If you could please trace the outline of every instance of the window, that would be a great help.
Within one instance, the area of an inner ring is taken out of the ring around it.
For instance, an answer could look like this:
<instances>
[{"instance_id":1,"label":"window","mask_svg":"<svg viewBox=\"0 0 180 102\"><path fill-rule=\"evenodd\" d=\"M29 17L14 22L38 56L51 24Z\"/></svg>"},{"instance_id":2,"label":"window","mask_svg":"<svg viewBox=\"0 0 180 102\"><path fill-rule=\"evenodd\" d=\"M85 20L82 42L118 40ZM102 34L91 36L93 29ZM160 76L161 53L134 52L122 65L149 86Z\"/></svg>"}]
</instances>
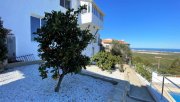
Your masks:
<instances>
[{"instance_id":1,"label":"window","mask_svg":"<svg viewBox=\"0 0 180 102\"><path fill-rule=\"evenodd\" d=\"M100 18L103 22L103 16L104 15L100 14Z\"/></svg>"},{"instance_id":2,"label":"window","mask_svg":"<svg viewBox=\"0 0 180 102\"><path fill-rule=\"evenodd\" d=\"M96 48L92 47L92 56L96 55L95 54L95 49Z\"/></svg>"},{"instance_id":3,"label":"window","mask_svg":"<svg viewBox=\"0 0 180 102\"><path fill-rule=\"evenodd\" d=\"M70 9L70 0L60 0L60 4L61 6L67 8L65 9Z\"/></svg>"},{"instance_id":4,"label":"window","mask_svg":"<svg viewBox=\"0 0 180 102\"><path fill-rule=\"evenodd\" d=\"M109 45L105 45L105 46L108 50L110 47Z\"/></svg>"},{"instance_id":5,"label":"window","mask_svg":"<svg viewBox=\"0 0 180 102\"><path fill-rule=\"evenodd\" d=\"M94 43L97 43L97 36L95 36L94 41Z\"/></svg>"},{"instance_id":6,"label":"window","mask_svg":"<svg viewBox=\"0 0 180 102\"><path fill-rule=\"evenodd\" d=\"M42 19L41 20L41 27L46 24L46 21Z\"/></svg>"},{"instance_id":7,"label":"window","mask_svg":"<svg viewBox=\"0 0 180 102\"><path fill-rule=\"evenodd\" d=\"M70 9L70 0L65 0L65 8Z\"/></svg>"},{"instance_id":8,"label":"window","mask_svg":"<svg viewBox=\"0 0 180 102\"><path fill-rule=\"evenodd\" d=\"M64 7L65 2L63 1L65 0L60 0L60 5Z\"/></svg>"},{"instance_id":9,"label":"window","mask_svg":"<svg viewBox=\"0 0 180 102\"><path fill-rule=\"evenodd\" d=\"M92 13L97 17L103 21L103 14L99 12L97 8L93 5L92 8Z\"/></svg>"},{"instance_id":10,"label":"window","mask_svg":"<svg viewBox=\"0 0 180 102\"><path fill-rule=\"evenodd\" d=\"M42 27L41 26L45 24L45 21L40 18L31 16L30 18L31 20L31 41L34 41L34 38L38 36L33 33L38 31L36 30Z\"/></svg>"},{"instance_id":11,"label":"window","mask_svg":"<svg viewBox=\"0 0 180 102\"><path fill-rule=\"evenodd\" d=\"M82 14L87 13L87 10L84 9L82 12ZM87 9L88 9L87 6L88 5L85 5Z\"/></svg>"},{"instance_id":12,"label":"window","mask_svg":"<svg viewBox=\"0 0 180 102\"><path fill-rule=\"evenodd\" d=\"M40 18L38 18L31 16L31 41L34 41L34 39L37 35L34 34L34 32L36 32L39 27L40 29Z\"/></svg>"},{"instance_id":13,"label":"window","mask_svg":"<svg viewBox=\"0 0 180 102\"><path fill-rule=\"evenodd\" d=\"M92 7L92 12L94 15L94 7Z\"/></svg>"},{"instance_id":14,"label":"window","mask_svg":"<svg viewBox=\"0 0 180 102\"><path fill-rule=\"evenodd\" d=\"M88 13L90 13L90 4L88 4Z\"/></svg>"}]
</instances>

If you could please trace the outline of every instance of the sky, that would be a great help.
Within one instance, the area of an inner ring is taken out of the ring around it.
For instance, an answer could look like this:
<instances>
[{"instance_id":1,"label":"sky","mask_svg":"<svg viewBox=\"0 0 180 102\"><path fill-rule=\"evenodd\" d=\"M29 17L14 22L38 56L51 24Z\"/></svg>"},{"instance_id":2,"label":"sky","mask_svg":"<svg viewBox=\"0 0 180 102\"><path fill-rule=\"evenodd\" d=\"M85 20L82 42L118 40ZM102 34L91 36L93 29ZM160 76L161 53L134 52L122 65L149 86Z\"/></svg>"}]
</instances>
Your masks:
<instances>
[{"instance_id":1,"label":"sky","mask_svg":"<svg viewBox=\"0 0 180 102\"><path fill-rule=\"evenodd\" d=\"M124 40L131 44L132 49L133 48L169 48L180 49L180 0L95 0L96 3L99 7L105 14L104 21L104 28L100 31L101 39L110 38L121 40Z\"/></svg>"}]
</instances>

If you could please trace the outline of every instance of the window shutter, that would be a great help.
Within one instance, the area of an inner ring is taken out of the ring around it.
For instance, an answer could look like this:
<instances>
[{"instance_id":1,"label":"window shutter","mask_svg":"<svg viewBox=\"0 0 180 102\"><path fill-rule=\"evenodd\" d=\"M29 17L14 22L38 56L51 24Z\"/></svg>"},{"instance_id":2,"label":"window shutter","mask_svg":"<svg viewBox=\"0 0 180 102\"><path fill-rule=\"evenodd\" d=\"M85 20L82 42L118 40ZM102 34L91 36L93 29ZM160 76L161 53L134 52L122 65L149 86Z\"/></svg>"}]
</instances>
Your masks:
<instances>
[{"instance_id":1,"label":"window shutter","mask_svg":"<svg viewBox=\"0 0 180 102\"><path fill-rule=\"evenodd\" d=\"M40 18L38 18L31 16L31 40L34 41L34 38L38 35L36 35L33 33L38 31L36 30L40 28Z\"/></svg>"},{"instance_id":2,"label":"window shutter","mask_svg":"<svg viewBox=\"0 0 180 102\"><path fill-rule=\"evenodd\" d=\"M65 0L65 8L70 9L70 0Z\"/></svg>"},{"instance_id":3,"label":"window shutter","mask_svg":"<svg viewBox=\"0 0 180 102\"><path fill-rule=\"evenodd\" d=\"M64 0L60 0L60 5L64 7Z\"/></svg>"}]
</instances>

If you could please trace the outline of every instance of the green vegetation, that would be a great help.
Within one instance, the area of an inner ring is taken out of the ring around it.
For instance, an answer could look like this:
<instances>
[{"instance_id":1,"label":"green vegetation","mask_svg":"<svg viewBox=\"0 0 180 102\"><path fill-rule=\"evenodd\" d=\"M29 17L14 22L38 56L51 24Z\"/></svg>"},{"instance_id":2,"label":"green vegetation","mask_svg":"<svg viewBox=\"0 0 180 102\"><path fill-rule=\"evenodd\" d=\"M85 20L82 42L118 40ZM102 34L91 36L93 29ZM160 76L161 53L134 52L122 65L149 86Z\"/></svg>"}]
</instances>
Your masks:
<instances>
[{"instance_id":1,"label":"green vegetation","mask_svg":"<svg viewBox=\"0 0 180 102\"><path fill-rule=\"evenodd\" d=\"M132 57L132 53L131 50L128 45L124 44L121 44L117 41L113 41L112 43L112 47L111 51L112 55L119 56L120 56L123 62L125 63L129 63L129 61L130 61Z\"/></svg>"},{"instance_id":2,"label":"green vegetation","mask_svg":"<svg viewBox=\"0 0 180 102\"><path fill-rule=\"evenodd\" d=\"M161 70L160 69L161 73L166 74L176 75L180 75L180 59L175 59L172 63L169 68L166 68L165 70Z\"/></svg>"},{"instance_id":3,"label":"green vegetation","mask_svg":"<svg viewBox=\"0 0 180 102\"><path fill-rule=\"evenodd\" d=\"M141 63L142 64L146 66L152 70L157 71L161 74L165 74L180 75L180 65L178 63L180 62L178 62L180 58L180 53L164 53L157 55L153 54L149 54L141 53L134 52L133 55L133 64ZM158 59L155 58L156 56L161 57L160 61L160 65L158 70Z\"/></svg>"},{"instance_id":4,"label":"green vegetation","mask_svg":"<svg viewBox=\"0 0 180 102\"><path fill-rule=\"evenodd\" d=\"M115 68L115 65L118 65L119 71L122 72L124 71L123 66L124 63L127 63L125 64L129 63L130 59L131 61L132 55L131 50L128 45L124 44L121 44L117 41L113 41L112 44L112 48L110 52L104 52L102 51L98 53L94 56L93 55L92 61L96 62L97 66L101 68L102 70L106 70L110 71Z\"/></svg>"},{"instance_id":5,"label":"green vegetation","mask_svg":"<svg viewBox=\"0 0 180 102\"><path fill-rule=\"evenodd\" d=\"M3 22L0 17L0 71L3 70L3 63L6 58L7 58L7 54L8 50L7 52L6 40L7 36L10 32L11 31L3 27Z\"/></svg>"},{"instance_id":6,"label":"green vegetation","mask_svg":"<svg viewBox=\"0 0 180 102\"><path fill-rule=\"evenodd\" d=\"M52 78L56 79L60 78L59 79L58 83L55 89L55 92L58 92L60 88L60 85L62 81L64 76L69 73L76 73L80 72L82 68L86 68L85 67L89 62L89 57L82 55L82 51L86 48L89 43L93 38L93 36L90 32L88 28L84 30L81 29L78 25L78 16L81 11L87 8L85 6L81 7L76 11L72 10L74 9L70 9L65 13L64 13L60 11L53 11L50 13L45 13L45 17L42 19L47 23L39 29L38 29L36 33L38 37L34 39L39 43L39 55L42 59L44 61L39 68L41 78L43 79L48 77L48 72L49 72L48 68L52 68L54 69L50 71L52 74Z\"/></svg>"},{"instance_id":7,"label":"green vegetation","mask_svg":"<svg viewBox=\"0 0 180 102\"><path fill-rule=\"evenodd\" d=\"M103 70L107 70L110 71L115 68L116 63L117 64L121 64L122 61L121 61L120 57L114 56L110 53L108 52L103 52L103 51L98 53L92 57L92 61L96 62L97 66Z\"/></svg>"},{"instance_id":8,"label":"green vegetation","mask_svg":"<svg viewBox=\"0 0 180 102\"><path fill-rule=\"evenodd\" d=\"M146 69L144 65L139 63L140 64L136 64L136 70L135 68L136 72L137 72L143 76L143 77L149 81L151 81L152 75L152 73L147 69Z\"/></svg>"},{"instance_id":9,"label":"green vegetation","mask_svg":"<svg viewBox=\"0 0 180 102\"><path fill-rule=\"evenodd\" d=\"M0 61L2 61L6 59L7 57L7 53L6 40L7 35L10 33L10 30L7 29L3 27L3 22L0 17L0 49L1 47L0 52Z\"/></svg>"}]
</instances>

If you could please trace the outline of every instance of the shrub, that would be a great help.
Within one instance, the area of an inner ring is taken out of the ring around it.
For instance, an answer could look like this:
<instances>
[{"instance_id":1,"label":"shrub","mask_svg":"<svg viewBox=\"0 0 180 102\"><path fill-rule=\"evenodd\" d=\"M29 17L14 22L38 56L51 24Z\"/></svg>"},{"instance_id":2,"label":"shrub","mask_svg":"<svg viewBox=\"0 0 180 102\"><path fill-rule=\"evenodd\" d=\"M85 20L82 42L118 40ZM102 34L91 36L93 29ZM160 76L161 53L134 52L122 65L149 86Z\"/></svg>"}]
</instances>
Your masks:
<instances>
[{"instance_id":1,"label":"shrub","mask_svg":"<svg viewBox=\"0 0 180 102\"><path fill-rule=\"evenodd\" d=\"M153 65L146 59L144 59L140 57L133 57L133 61L132 59L134 65L135 64L139 64L140 63L146 66L151 67Z\"/></svg>"},{"instance_id":2,"label":"shrub","mask_svg":"<svg viewBox=\"0 0 180 102\"><path fill-rule=\"evenodd\" d=\"M8 53L7 49L6 40L7 36L10 32L11 31L3 27L3 22L0 17L0 70L4 69L3 68L3 62L7 57L7 51Z\"/></svg>"},{"instance_id":3,"label":"shrub","mask_svg":"<svg viewBox=\"0 0 180 102\"><path fill-rule=\"evenodd\" d=\"M118 62L118 61L117 57L112 55L112 54L108 52L102 52L104 51L100 52L93 56L91 60L95 62L96 62L97 66L101 68L103 70L109 70L109 71L115 68L115 66Z\"/></svg>"},{"instance_id":4,"label":"shrub","mask_svg":"<svg viewBox=\"0 0 180 102\"><path fill-rule=\"evenodd\" d=\"M146 79L149 81L151 81L152 75L152 73L150 72L148 72L150 71L144 68L143 64L137 64L136 67L136 71Z\"/></svg>"},{"instance_id":5,"label":"shrub","mask_svg":"<svg viewBox=\"0 0 180 102\"><path fill-rule=\"evenodd\" d=\"M130 47L128 45L119 43L118 41L114 40L112 43L113 46L112 47L111 51L112 55L120 56L121 57L123 62L125 63L129 63L129 61L130 61L132 57L132 53Z\"/></svg>"},{"instance_id":6,"label":"shrub","mask_svg":"<svg viewBox=\"0 0 180 102\"><path fill-rule=\"evenodd\" d=\"M11 31L3 27L3 22L0 17L0 49L1 47L0 52L0 61L2 61L6 59L7 57L7 51L6 40L7 36L10 32Z\"/></svg>"},{"instance_id":7,"label":"shrub","mask_svg":"<svg viewBox=\"0 0 180 102\"><path fill-rule=\"evenodd\" d=\"M180 59L175 59L172 63L170 67L171 68L176 68L180 67Z\"/></svg>"}]
</instances>

